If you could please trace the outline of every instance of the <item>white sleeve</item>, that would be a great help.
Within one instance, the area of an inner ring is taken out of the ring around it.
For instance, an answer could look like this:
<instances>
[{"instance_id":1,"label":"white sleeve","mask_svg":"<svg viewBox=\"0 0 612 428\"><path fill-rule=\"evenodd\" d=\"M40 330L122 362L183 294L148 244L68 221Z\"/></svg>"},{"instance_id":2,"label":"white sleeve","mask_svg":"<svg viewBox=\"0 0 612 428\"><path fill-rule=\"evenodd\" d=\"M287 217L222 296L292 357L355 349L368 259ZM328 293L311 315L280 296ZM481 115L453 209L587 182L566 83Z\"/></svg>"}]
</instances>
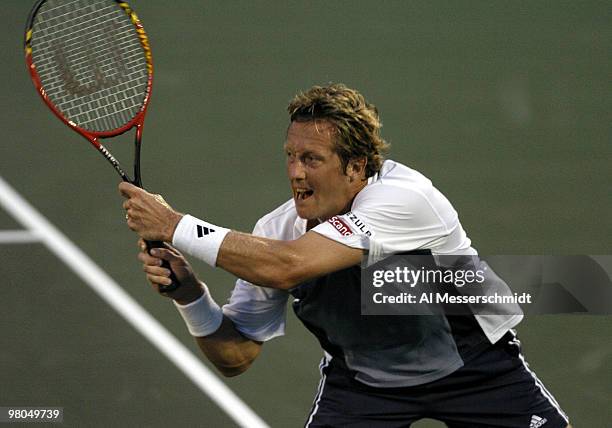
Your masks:
<instances>
[{"instance_id":1,"label":"white sleeve","mask_svg":"<svg viewBox=\"0 0 612 428\"><path fill-rule=\"evenodd\" d=\"M222 307L224 315L231 319L238 331L248 338L259 341L266 341L284 334L286 319L286 306L289 294L287 291L257 286L238 278L228 304ZM252 233L258 236L267 236L258 221Z\"/></svg>"},{"instance_id":2,"label":"white sleeve","mask_svg":"<svg viewBox=\"0 0 612 428\"><path fill-rule=\"evenodd\" d=\"M355 198L351 211L343 215L333 217L311 230L350 247L369 250L371 258L423 248L432 249L440 244L440 240L449 235L458 225L457 214L445 197L434 188L426 193L418 189L410 189L391 186L376 185L365 189Z\"/></svg>"}]
</instances>

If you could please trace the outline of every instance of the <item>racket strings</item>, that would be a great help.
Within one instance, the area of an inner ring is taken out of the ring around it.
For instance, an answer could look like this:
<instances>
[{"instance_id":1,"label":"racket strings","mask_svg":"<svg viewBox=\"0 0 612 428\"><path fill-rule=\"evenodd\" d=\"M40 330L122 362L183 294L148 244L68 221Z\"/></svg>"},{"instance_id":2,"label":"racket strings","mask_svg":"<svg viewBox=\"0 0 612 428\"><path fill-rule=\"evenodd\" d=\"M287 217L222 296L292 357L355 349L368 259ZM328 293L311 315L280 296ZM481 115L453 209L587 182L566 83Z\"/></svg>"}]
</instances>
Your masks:
<instances>
[{"instance_id":1,"label":"racket strings","mask_svg":"<svg viewBox=\"0 0 612 428\"><path fill-rule=\"evenodd\" d=\"M34 20L32 38L32 59L48 98L67 119L83 129L99 132L108 131L125 126L141 109L145 100L149 76L144 51L131 20L116 2L107 0L47 0L40 8Z\"/></svg>"}]
</instances>

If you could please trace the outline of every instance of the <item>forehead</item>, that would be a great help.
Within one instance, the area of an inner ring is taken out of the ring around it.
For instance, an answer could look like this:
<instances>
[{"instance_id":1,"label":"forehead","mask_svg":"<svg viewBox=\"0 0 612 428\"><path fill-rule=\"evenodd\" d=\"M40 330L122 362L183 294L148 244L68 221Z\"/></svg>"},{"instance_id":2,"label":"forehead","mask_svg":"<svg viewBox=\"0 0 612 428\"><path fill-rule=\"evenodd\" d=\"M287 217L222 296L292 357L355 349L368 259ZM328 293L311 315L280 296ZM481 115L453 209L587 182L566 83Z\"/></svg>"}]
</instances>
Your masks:
<instances>
[{"instance_id":1,"label":"forehead","mask_svg":"<svg viewBox=\"0 0 612 428\"><path fill-rule=\"evenodd\" d=\"M329 122L320 120L315 121L301 122L292 122L287 131L285 147L300 151L309 150L327 150L331 151L333 148L333 142L335 134L335 128Z\"/></svg>"}]
</instances>

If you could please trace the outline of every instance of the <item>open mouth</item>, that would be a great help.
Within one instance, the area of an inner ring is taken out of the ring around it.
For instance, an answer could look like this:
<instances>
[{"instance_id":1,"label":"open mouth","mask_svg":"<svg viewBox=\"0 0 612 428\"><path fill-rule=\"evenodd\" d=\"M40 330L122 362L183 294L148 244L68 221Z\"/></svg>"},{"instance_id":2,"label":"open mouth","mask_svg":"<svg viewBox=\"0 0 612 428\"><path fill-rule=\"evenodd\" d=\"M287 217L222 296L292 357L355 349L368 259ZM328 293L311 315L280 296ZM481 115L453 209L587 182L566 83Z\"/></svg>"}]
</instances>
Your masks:
<instances>
[{"instance_id":1,"label":"open mouth","mask_svg":"<svg viewBox=\"0 0 612 428\"><path fill-rule=\"evenodd\" d=\"M313 195L314 192L311 190L295 190L294 192L296 200L301 200L301 201L305 200L309 198Z\"/></svg>"}]
</instances>

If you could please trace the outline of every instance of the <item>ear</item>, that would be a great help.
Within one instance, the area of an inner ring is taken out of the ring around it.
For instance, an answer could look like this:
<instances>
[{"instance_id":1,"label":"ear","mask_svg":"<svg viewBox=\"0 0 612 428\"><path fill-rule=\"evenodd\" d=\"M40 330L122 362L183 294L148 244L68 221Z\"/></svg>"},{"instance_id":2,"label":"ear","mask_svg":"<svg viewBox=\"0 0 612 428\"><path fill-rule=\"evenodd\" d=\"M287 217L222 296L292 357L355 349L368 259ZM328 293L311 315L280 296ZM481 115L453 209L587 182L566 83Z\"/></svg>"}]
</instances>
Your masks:
<instances>
[{"instance_id":1,"label":"ear","mask_svg":"<svg viewBox=\"0 0 612 428\"><path fill-rule=\"evenodd\" d=\"M362 157L360 158L356 158L350 160L347 166L346 172L349 177L351 182L355 180L365 180L365 174L367 162L367 157Z\"/></svg>"}]
</instances>

